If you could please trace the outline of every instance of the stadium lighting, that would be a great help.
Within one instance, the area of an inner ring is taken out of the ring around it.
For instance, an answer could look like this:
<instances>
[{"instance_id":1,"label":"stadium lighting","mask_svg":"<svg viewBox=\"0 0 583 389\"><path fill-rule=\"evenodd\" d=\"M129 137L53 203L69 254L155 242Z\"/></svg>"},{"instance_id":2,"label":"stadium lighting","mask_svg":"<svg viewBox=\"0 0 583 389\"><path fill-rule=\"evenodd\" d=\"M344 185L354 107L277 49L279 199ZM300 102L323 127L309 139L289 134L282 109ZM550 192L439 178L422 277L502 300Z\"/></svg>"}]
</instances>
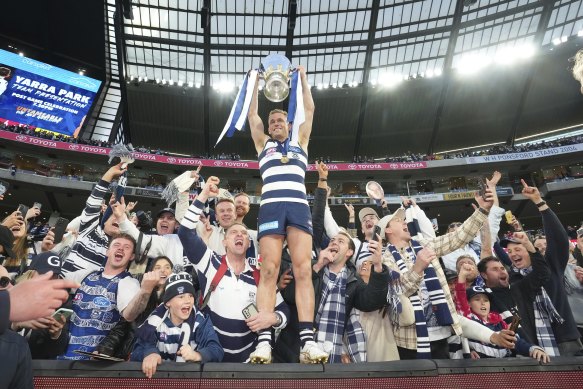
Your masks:
<instances>
[{"instance_id":1,"label":"stadium lighting","mask_svg":"<svg viewBox=\"0 0 583 389\"><path fill-rule=\"evenodd\" d=\"M328 89L330 85L326 83L324 85L323 83L323 88L326 89Z\"/></svg>"},{"instance_id":2,"label":"stadium lighting","mask_svg":"<svg viewBox=\"0 0 583 389\"><path fill-rule=\"evenodd\" d=\"M553 45L557 46L561 44L561 39L559 38L555 38L555 40L554 38L552 42L553 44Z\"/></svg>"},{"instance_id":3,"label":"stadium lighting","mask_svg":"<svg viewBox=\"0 0 583 389\"><path fill-rule=\"evenodd\" d=\"M183 81L179 80L177 83L177 85L178 87L182 87L183 85Z\"/></svg>"},{"instance_id":4,"label":"stadium lighting","mask_svg":"<svg viewBox=\"0 0 583 389\"><path fill-rule=\"evenodd\" d=\"M381 86L389 88L395 87L403 81L403 76L399 74L388 73L384 73L379 76L378 82Z\"/></svg>"},{"instance_id":5,"label":"stadium lighting","mask_svg":"<svg viewBox=\"0 0 583 389\"><path fill-rule=\"evenodd\" d=\"M430 78L434 77L434 71L431 69L430 69L425 72L425 76L428 78Z\"/></svg>"},{"instance_id":6,"label":"stadium lighting","mask_svg":"<svg viewBox=\"0 0 583 389\"><path fill-rule=\"evenodd\" d=\"M583 30L579 30L577 34L579 37L583 37Z\"/></svg>"},{"instance_id":7,"label":"stadium lighting","mask_svg":"<svg viewBox=\"0 0 583 389\"><path fill-rule=\"evenodd\" d=\"M191 80L188 84L189 87L192 88L194 84Z\"/></svg>"},{"instance_id":8,"label":"stadium lighting","mask_svg":"<svg viewBox=\"0 0 583 389\"><path fill-rule=\"evenodd\" d=\"M167 80L166 82L166 79L162 79L162 83L163 85L166 84Z\"/></svg>"},{"instance_id":9,"label":"stadium lighting","mask_svg":"<svg viewBox=\"0 0 583 389\"><path fill-rule=\"evenodd\" d=\"M19 52L18 55L22 57L24 57L24 53L23 52Z\"/></svg>"},{"instance_id":10,"label":"stadium lighting","mask_svg":"<svg viewBox=\"0 0 583 389\"><path fill-rule=\"evenodd\" d=\"M215 85L216 90L221 93L230 93L234 88L235 87L234 84L228 81L221 81Z\"/></svg>"},{"instance_id":11,"label":"stadium lighting","mask_svg":"<svg viewBox=\"0 0 583 389\"><path fill-rule=\"evenodd\" d=\"M160 84L160 79L158 78L156 78L156 83L159 84Z\"/></svg>"},{"instance_id":12,"label":"stadium lighting","mask_svg":"<svg viewBox=\"0 0 583 389\"><path fill-rule=\"evenodd\" d=\"M317 89L319 90L323 89L323 87L322 83L318 83L317 85Z\"/></svg>"},{"instance_id":13,"label":"stadium lighting","mask_svg":"<svg viewBox=\"0 0 583 389\"><path fill-rule=\"evenodd\" d=\"M148 82L148 77L146 76L143 78L144 82Z\"/></svg>"},{"instance_id":14,"label":"stadium lighting","mask_svg":"<svg viewBox=\"0 0 583 389\"><path fill-rule=\"evenodd\" d=\"M337 88L338 86L338 84L337 83L333 83L332 86L332 88Z\"/></svg>"},{"instance_id":15,"label":"stadium lighting","mask_svg":"<svg viewBox=\"0 0 583 389\"><path fill-rule=\"evenodd\" d=\"M142 82L142 77L140 76L138 76L138 82Z\"/></svg>"},{"instance_id":16,"label":"stadium lighting","mask_svg":"<svg viewBox=\"0 0 583 389\"><path fill-rule=\"evenodd\" d=\"M441 76L442 74L442 69L435 69L434 72L434 76L437 77Z\"/></svg>"},{"instance_id":17,"label":"stadium lighting","mask_svg":"<svg viewBox=\"0 0 583 389\"><path fill-rule=\"evenodd\" d=\"M486 57L477 55L468 55L462 57L457 66L457 69L460 74L467 75L474 74L485 67L490 64L490 59Z\"/></svg>"},{"instance_id":18,"label":"stadium lighting","mask_svg":"<svg viewBox=\"0 0 583 389\"><path fill-rule=\"evenodd\" d=\"M201 86L201 83L197 82L196 84L195 82L195 87L198 88L202 87Z\"/></svg>"},{"instance_id":19,"label":"stadium lighting","mask_svg":"<svg viewBox=\"0 0 583 389\"><path fill-rule=\"evenodd\" d=\"M560 39L561 43L563 43L567 42L568 38L568 36L562 36Z\"/></svg>"},{"instance_id":20,"label":"stadium lighting","mask_svg":"<svg viewBox=\"0 0 583 389\"><path fill-rule=\"evenodd\" d=\"M169 81L169 85L173 85L173 81L171 78Z\"/></svg>"}]
</instances>

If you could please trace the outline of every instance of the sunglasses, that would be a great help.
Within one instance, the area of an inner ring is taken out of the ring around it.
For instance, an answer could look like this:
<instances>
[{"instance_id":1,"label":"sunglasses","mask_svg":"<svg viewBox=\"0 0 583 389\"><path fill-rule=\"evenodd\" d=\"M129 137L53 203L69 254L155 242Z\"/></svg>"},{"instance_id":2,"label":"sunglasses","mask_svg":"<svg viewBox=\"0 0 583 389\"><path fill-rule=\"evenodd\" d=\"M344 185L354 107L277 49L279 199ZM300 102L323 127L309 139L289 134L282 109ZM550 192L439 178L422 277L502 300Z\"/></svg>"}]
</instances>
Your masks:
<instances>
[{"instance_id":1,"label":"sunglasses","mask_svg":"<svg viewBox=\"0 0 583 389\"><path fill-rule=\"evenodd\" d=\"M463 224L459 222L455 222L450 224L449 223L448 229L456 228L461 226Z\"/></svg>"},{"instance_id":2,"label":"sunglasses","mask_svg":"<svg viewBox=\"0 0 583 389\"><path fill-rule=\"evenodd\" d=\"M10 278L5 276L1 277L0 278L0 288L4 288L8 287L9 283L11 285L14 285L14 281Z\"/></svg>"}]
</instances>

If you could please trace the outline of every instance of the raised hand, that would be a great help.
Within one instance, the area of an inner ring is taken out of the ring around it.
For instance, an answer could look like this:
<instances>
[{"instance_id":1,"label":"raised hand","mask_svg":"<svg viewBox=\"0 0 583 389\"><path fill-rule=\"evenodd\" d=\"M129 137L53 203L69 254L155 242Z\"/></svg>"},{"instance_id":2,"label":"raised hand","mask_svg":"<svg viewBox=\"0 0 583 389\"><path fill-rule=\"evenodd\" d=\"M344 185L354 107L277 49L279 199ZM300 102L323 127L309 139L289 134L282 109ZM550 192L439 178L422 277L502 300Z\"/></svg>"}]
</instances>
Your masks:
<instances>
[{"instance_id":1,"label":"raised hand","mask_svg":"<svg viewBox=\"0 0 583 389\"><path fill-rule=\"evenodd\" d=\"M537 187L529 186L528 185L522 178L521 181L523 188L521 193L536 204L540 203L542 201L542 197Z\"/></svg>"}]
</instances>

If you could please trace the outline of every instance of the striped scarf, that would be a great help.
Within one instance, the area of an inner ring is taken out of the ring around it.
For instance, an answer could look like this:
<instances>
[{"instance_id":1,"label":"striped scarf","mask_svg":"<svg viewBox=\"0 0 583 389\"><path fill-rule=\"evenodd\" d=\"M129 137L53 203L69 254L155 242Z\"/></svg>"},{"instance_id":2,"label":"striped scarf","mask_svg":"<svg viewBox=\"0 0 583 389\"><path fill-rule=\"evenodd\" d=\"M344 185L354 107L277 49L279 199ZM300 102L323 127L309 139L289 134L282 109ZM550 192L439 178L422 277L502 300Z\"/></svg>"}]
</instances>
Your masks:
<instances>
[{"instance_id":1,"label":"striped scarf","mask_svg":"<svg viewBox=\"0 0 583 389\"><path fill-rule=\"evenodd\" d=\"M155 344L163 360L169 360L179 362L184 362L184 359L176 354L182 345L191 345L192 349L196 351L195 333L198 327L205 319L204 315L199 311L193 309L188 319L179 326L175 326L170 320L169 311L164 304L160 304L150 315L147 319L136 331L136 337L141 339L151 344Z\"/></svg>"},{"instance_id":2,"label":"striped scarf","mask_svg":"<svg viewBox=\"0 0 583 389\"><path fill-rule=\"evenodd\" d=\"M449 310L446 299L435 270L430 263L424 272L424 281L428 294L432 311L435 315L437 322L440 326L445 326L453 324L453 319ZM429 336L423 302L418 293L414 293L409 298L414 309L416 326L417 342L417 359L431 359L431 354ZM391 253L402 275L409 270L395 246L389 244L388 249ZM424 248L416 241L412 240L409 247L406 249L409 255L415 260L417 253Z\"/></svg>"},{"instance_id":3,"label":"striped scarf","mask_svg":"<svg viewBox=\"0 0 583 389\"><path fill-rule=\"evenodd\" d=\"M329 363L341 363L341 356L343 352L343 341L346 336L347 348L352 361L355 362L366 362L366 341L365 336L359 321L359 314L353 310L350 314L348 322L345 329L345 318L346 312L345 301L348 272L345 266L339 274L333 274L327 267L324 269L323 280L324 285L317 314L315 321L317 323L318 329L316 336L316 341L321 345L323 349L330 352Z\"/></svg>"},{"instance_id":4,"label":"striped scarf","mask_svg":"<svg viewBox=\"0 0 583 389\"><path fill-rule=\"evenodd\" d=\"M537 335L537 341L539 346L542 347L549 356L558 356L560 355L558 346L552 328L552 323L561 324L565 321L559 314L543 286L538 291L535 297L534 308L535 328ZM528 275L532 270L532 266L524 269L519 269L514 266L513 265L511 270L524 276Z\"/></svg>"}]
</instances>

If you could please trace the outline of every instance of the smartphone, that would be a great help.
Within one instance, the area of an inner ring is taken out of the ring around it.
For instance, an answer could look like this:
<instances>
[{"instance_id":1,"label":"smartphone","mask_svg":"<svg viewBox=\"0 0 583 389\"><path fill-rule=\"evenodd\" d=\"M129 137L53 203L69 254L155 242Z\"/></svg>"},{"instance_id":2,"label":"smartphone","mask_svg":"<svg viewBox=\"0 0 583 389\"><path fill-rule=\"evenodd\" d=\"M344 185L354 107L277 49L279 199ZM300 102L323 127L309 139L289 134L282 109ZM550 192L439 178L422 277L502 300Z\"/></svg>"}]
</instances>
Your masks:
<instances>
[{"instance_id":1,"label":"smartphone","mask_svg":"<svg viewBox=\"0 0 583 389\"><path fill-rule=\"evenodd\" d=\"M33 208L42 209L42 204L38 202L36 202L33 204Z\"/></svg>"},{"instance_id":2,"label":"smartphone","mask_svg":"<svg viewBox=\"0 0 583 389\"><path fill-rule=\"evenodd\" d=\"M513 215L511 211L509 210L505 212L505 218L508 225L512 224Z\"/></svg>"},{"instance_id":3,"label":"smartphone","mask_svg":"<svg viewBox=\"0 0 583 389\"><path fill-rule=\"evenodd\" d=\"M373 234L372 238L373 240L378 241L377 235L381 236L381 230L380 226L376 225L375 226L373 230Z\"/></svg>"},{"instance_id":4,"label":"smartphone","mask_svg":"<svg viewBox=\"0 0 583 389\"><path fill-rule=\"evenodd\" d=\"M56 221L55 225L54 226L54 231L53 231L55 236L54 239L54 243L57 244L61 242L64 234L68 225L70 221L69 220L65 218L59 217Z\"/></svg>"},{"instance_id":5,"label":"smartphone","mask_svg":"<svg viewBox=\"0 0 583 389\"><path fill-rule=\"evenodd\" d=\"M485 201L486 199L486 192L487 186L484 180L483 179L479 179L477 183L479 189L478 193Z\"/></svg>"},{"instance_id":6,"label":"smartphone","mask_svg":"<svg viewBox=\"0 0 583 389\"><path fill-rule=\"evenodd\" d=\"M19 204L18 209L17 209L20 213L23 218L25 218L28 212L29 208L28 206L21 204Z\"/></svg>"},{"instance_id":7,"label":"smartphone","mask_svg":"<svg viewBox=\"0 0 583 389\"><path fill-rule=\"evenodd\" d=\"M247 319L258 314L257 308L256 307L254 303L251 303L242 310L242 313L245 319Z\"/></svg>"},{"instance_id":8,"label":"smartphone","mask_svg":"<svg viewBox=\"0 0 583 389\"><path fill-rule=\"evenodd\" d=\"M516 333L517 330L521 321L521 318L517 315L515 314L512 319L512 321L508 329Z\"/></svg>"},{"instance_id":9,"label":"smartphone","mask_svg":"<svg viewBox=\"0 0 583 389\"><path fill-rule=\"evenodd\" d=\"M10 186L10 185L8 182L0 180L0 196L3 196L8 190Z\"/></svg>"},{"instance_id":10,"label":"smartphone","mask_svg":"<svg viewBox=\"0 0 583 389\"><path fill-rule=\"evenodd\" d=\"M67 321L70 318L73 313L73 310L65 308L59 308L52 316L53 318L58 319L59 316L63 316Z\"/></svg>"}]
</instances>

